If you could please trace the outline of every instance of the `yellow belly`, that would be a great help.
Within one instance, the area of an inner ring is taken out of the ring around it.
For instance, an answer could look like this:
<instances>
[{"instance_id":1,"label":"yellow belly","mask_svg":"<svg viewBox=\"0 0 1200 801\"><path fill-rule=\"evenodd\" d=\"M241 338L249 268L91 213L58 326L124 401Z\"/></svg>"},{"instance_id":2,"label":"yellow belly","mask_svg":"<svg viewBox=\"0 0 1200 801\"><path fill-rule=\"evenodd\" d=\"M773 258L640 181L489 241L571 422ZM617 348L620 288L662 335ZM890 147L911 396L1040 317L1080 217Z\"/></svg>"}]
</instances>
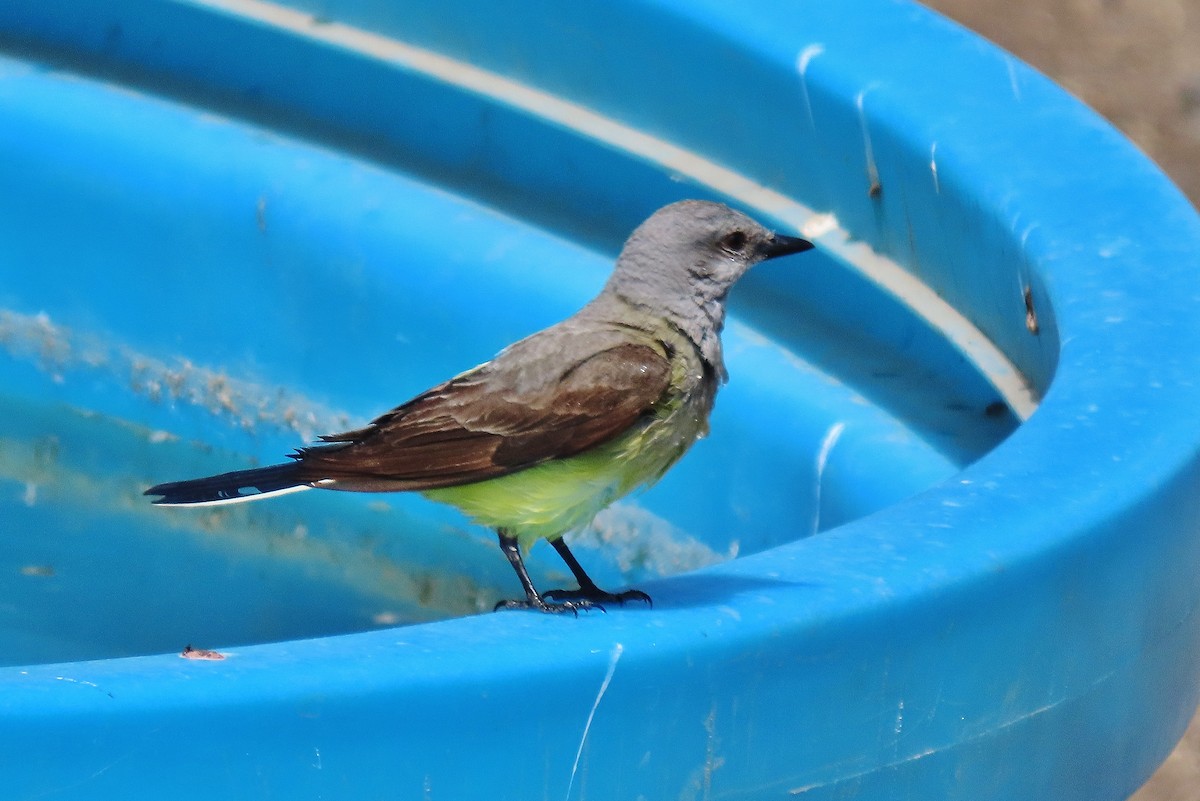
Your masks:
<instances>
[{"instance_id":1,"label":"yellow belly","mask_svg":"<svg viewBox=\"0 0 1200 801\"><path fill-rule=\"evenodd\" d=\"M707 408L696 408L685 402L607 443L580 455L549 461L512 474L472 484L425 491L424 496L456 506L479 525L505 530L527 550L538 538L557 539L564 534L587 525L601 509L638 488L654 483L678 460L692 443L706 433Z\"/></svg>"}]
</instances>

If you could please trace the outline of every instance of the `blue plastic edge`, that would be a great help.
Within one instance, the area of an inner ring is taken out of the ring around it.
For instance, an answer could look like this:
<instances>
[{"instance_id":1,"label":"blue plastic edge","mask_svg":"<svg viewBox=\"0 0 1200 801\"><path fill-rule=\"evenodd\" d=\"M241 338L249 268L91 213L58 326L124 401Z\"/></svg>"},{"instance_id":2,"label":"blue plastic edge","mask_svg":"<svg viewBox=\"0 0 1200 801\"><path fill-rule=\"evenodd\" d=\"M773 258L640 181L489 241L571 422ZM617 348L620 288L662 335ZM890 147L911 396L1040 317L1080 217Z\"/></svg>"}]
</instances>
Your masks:
<instances>
[{"instance_id":1,"label":"blue plastic edge","mask_svg":"<svg viewBox=\"0 0 1200 801\"><path fill-rule=\"evenodd\" d=\"M824 48L808 77L831 105L874 83L876 152L886 191L889 169L914 168L938 141L940 193L985 210L988 239L1022 263L1061 345L1053 355L1025 359L1055 373L1038 413L1002 446L946 484L859 523L679 580L678 606L653 613L564 622L517 616L462 620L399 631L248 649L219 665L155 658L7 671L4 698L6 751L32 755L26 769L54 766L53 782L18 789L66 788L61 795L99 795L171 786L177 795L318 797L352 785L357 795L393 792L458 796L486 786L497 797L564 797L568 789L606 797L677 795L689 788L723 797L806 797L1121 798L1146 776L1181 731L1196 702L1197 601L1196 402L1199 225L1193 209L1139 153L1092 114L1011 59L909 4L861 1L835 8L762 2L733 11L706 4L656 5L667 16L692 17L704 31L738 31L739 45L782 74L792 68L798 48L778 18L804 11L806 37ZM694 755L691 771L658 763L660 749ZM917 220L918 241L937 240L937 220ZM989 325L997 339L1015 338L1018 326ZM66 746L78 757L66 775L57 759ZM866 202L855 232L872 240ZM972 286L946 289L971 309ZM487 654L488 674L475 670L474 654ZM259 760L263 742L284 759ZM299 680L281 686L276 677L291 668Z\"/></svg>"}]
</instances>

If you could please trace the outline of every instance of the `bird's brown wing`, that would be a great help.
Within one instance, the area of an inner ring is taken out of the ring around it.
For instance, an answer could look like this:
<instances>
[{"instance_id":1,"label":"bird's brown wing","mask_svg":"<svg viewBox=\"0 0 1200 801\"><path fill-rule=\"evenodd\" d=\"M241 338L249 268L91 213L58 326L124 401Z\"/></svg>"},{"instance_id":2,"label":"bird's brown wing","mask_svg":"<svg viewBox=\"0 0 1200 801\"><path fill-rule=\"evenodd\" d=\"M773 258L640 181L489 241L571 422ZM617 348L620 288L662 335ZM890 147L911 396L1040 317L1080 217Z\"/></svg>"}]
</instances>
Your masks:
<instances>
[{"instance_id":1,"label":"bird's brown wing","mask_svg":"<svg viewBox=\"0 0 1200 801\"><path fill-rule=\"evenodd\" d=\"M672 368L664 352L645 344L620 343L572 361L560 353L546 353L540 365L522 359L518 370L496 368L492 362L432 389L385 414L363 429L322 438L331 444L302 449L296 455L304 474L312 480L332 479L342 489L424 490L469 483L510 473L548 460L572 456L613 438L655 408L668 392ZM548 366L564 362L573 366L555 369Z\"/></svg>"}]
</instances>

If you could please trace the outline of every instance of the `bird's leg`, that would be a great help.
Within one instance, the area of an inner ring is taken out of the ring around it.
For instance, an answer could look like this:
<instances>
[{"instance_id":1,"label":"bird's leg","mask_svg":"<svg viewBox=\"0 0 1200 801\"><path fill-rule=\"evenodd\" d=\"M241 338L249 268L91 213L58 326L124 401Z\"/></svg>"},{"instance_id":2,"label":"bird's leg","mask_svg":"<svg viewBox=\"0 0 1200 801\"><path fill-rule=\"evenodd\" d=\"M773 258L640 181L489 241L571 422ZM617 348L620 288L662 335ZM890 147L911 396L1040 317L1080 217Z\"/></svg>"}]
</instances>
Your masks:
<instances>
[{"instance_id":1,"label":"bird's leg","mask_svg":"<svg viewBox=\"0 0 1200 801\"><path fill-rule=\"evenodd\" d=\"M493 611L504 609L534 609L548 613L572 612L577 615L580 609L599 608L599 604L583 599L577 601L567 600L557 603L550 603L538 594L524 564L517 539L501 529L497 531L500 548L517 574L526 595L524 600L504 600L496 604Z\"/></svg>"},{"instance_id":2,"label":"bird's leg","mask_svg":"<svg viewBox=\"0 0 1200 801\"><path fill-rule=\"evenodd\" d=\"M571 571L579 585L579 590L551 590L544 594L546 598L567 601L589 601L593 603L614 602L621 604L629 600L637 600L652 604L650 596L639 590L633 589L618 593L613 593L600 589L587 574L568 547L563 537L549 541Z\"/></svg>"}]
</instances>

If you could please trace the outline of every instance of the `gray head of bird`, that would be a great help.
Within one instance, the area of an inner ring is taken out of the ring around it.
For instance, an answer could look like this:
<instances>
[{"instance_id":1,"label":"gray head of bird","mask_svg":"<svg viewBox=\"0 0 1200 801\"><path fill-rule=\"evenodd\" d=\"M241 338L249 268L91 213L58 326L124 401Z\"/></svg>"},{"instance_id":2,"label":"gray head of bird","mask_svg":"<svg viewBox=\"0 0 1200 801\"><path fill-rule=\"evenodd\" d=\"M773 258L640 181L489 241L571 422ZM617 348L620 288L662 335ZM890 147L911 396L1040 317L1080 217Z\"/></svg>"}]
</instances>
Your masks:
<instances>
[{"instance_id":1,"label":"gray head of bird","mask_svg":"<svg viewBox=\"0 0 1200 801\"><path fill-rule=\"evenodd\" d=\"M725 301L730 289L750 267L764 260L808 250L814 246L806 240L774 233L740 212L711 201L685 200L663 207L641 224L627 239L606 289L636 306L665 316L706 351L717 348L714 356L719 360L719 346L707 343L718 336L723 325Z\"/></svg>"}]
</instances>

